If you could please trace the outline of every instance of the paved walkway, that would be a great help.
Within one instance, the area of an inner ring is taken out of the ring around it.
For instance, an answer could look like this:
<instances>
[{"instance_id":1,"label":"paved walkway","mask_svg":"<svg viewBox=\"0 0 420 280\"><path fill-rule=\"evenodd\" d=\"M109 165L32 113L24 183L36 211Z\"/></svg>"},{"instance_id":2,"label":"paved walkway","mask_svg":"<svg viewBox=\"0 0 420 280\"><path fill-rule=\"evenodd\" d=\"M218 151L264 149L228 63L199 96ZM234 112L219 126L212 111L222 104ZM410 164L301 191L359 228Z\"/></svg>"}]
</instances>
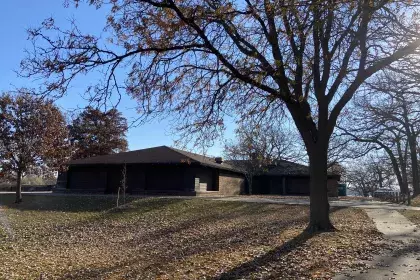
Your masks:
<instances>
[{"instance_id":1,"label":"paved walkway","mask_svg":"<svg viewBox=\"0 0 420 280\"><path fill-rule=\"evenodd\" d=\"M366 209L365 211L374 222L379 231L383 233L385 237L391 245L389 250L385 251L382 255L375 256L373 260L366 263L372 268L366 271L355 270L338 275L333 280L356 279L366 279L373 280L392 279L409 280L420 279L420 229L397 211L386 209Z\"/></svg>"}]
</instances>

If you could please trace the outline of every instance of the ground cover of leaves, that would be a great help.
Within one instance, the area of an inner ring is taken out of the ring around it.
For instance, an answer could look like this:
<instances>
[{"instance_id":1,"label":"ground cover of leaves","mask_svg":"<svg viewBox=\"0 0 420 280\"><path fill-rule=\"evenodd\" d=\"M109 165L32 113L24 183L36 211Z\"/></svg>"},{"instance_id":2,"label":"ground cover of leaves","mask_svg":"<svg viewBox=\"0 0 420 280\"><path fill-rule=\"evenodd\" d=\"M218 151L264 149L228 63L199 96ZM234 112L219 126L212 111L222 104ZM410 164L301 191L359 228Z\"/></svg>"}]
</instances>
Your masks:
<instances>
[{"instance_id":1,"label":"ground cover of leaves","mask_svg":"<svg viewBox=\"0 0 420 280\"><path fill-rule=\"evenodd\" d=\"M420 207L420 195L417 196L413 198L412 198L411 202L411 206Z\"/></svg>"},{"instance_id":2,"label":"ground cover of leaves","mask_svg":"<svg viewBox=\"0 0 420 280\"><path fill-rule=\"evenodd\" d=\"M302 233L308 221L308 206L298 206L190 199L146 198L133 201L121 208L112 208L115 201L105 197L67 197L41 196L25 197L25 202L17 207L2 195L0 202L14 232L13 239L0 233L0 279L329 279L336 271L360 265L361 260L369 259L371 254L379 250L382 238L363 210L333 208L331 216L337 232L309 235Z\"/></svg>"}]
</instances>

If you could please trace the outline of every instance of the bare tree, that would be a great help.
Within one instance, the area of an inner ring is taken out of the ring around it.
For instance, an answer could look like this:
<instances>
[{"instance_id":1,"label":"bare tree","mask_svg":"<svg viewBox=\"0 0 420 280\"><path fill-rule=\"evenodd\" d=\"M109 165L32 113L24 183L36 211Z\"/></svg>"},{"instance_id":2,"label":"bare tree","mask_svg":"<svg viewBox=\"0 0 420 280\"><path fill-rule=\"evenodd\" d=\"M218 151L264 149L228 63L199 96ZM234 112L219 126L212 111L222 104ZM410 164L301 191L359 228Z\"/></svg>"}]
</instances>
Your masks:
<instances>
[{"instance_id":1,"label":"bare tree","mask_svg":"<svg viewBox=\"0 0 420 280\"><path fill-rule=\"evenodd\" d=\"M408 177L409 179L408 169L410 166L408 160L408 144L401 134L388 128L384 132L377 134L372 132L368 134L363 134L352 132L342 128L345 134L350 137L355 141L360 143L359 149L366 152L374 150L384 150L391 164L391 166L399 184L401 193L407 196L410 194Z\"/></svg>"},{"instance_id":2,"label":"bare tree","mask_svg":"<svg viewBox=\"0 0 420 280\"><path fill-rule=\"evenodd\" d=\"M138 102L138 111L143 120L155 116L172 114L178 127L186 136L195 135L198 143L217 137L223 132L224 116L231 113L242 119L263 115L267 117L285 109L289 112L302 138L309 156L311 181L310 186L310 221L308 231L334 230L329 218L329 206L327 194L327 169L329 141L339 117L360 86L370 77L385 67L416 52L420 44L419 31L419 0L394 1L390 0L312 0L308 1L286 0L246 0L242 1L188 0L184 1L164 0L123 0L109 1L97 0L88 2L98 7L110 5L110 13L107 19L108 38L102 42L99 36L84 34L75 26L65 31L55 25L53 19L47 19L41 27L28 31L34 46L22 63L22 76L45 79L44 92L62 96L76 76L98 70L105 74L104 79L91 89L91 101L104 102L113 92L118 94L123 90ZM121 83L117 74L119 67L129 68L125 83Z\"/></svg>"},{"instance_id":3,"label":"bare tree","mask_svg":"<svg viewBox=\"0 0 420 280\"><path fill-rule=\"evenodd\" d=\"M353 164L348 168L347 175L347 181L349 185L349 189L358 194L365 197L373 196L375 191L383 189L392 189L395 184L395 179L394 174L389 170L393 170L387 164L386 160L384 161L382 157L378 157L368 156L368 158L363 161L359 161Z\"/></svg>"},{"instance_id":4,"label":"bare tree","mask_svg":"<svg viewBox=\"0 0 420 280\"><path fill-rule=\"evenodd\" d=\"M253 181L253 177L267 170L268 165L274 164L279 160L307 161L306 156L303 152L304 147L297 133L293 130L288 129L282 122L260 123L251 121L242 123L235 131L235 140L226 142L224 148L224 156L230 164L234 165L243 170L247 179L249 189L249 193L252 193Z\"/></svg>"},{"instance_id":5,"label":"bare tree","mask_svg":"<svg viewBox=\"0 0 420 280\"><path fill-rule=\"evenodd\" d=\"M375 83L369 84L369 88L381 94L385 95L386 100L384 106L369 106L369 110L375 115L379 122L385 123L404 135L407 141L411 163L411 170L413 190L415 196L420 194L420 181L418 161L417 150L417 139L420 134L420 105L418 98L420 91L418 85L419 79L413 81L404 75L399 75L394 72L388 71L380 75Z\"/></svg>"},{"instance_id":6,"label":"bare tree","mask_svg":"<svg viewBox=\"0 0 420 280\"><path fill-rule=\"evenodd\" d=\"M345 172L339 169L345 168L343 166L344 163L349 162L364 156L369 153L369 151L373 149L372 147L366 147L362 148L360 145L356 144L352 138L347 137L343 137L342 133L338 132L332 134L330 142L328 152L328 168L331 170L337 169L335 171L339 173Z\"/></svg>"},{"instance_id":7,"label":"bare tree","mask_svg":"<svg viewBox=\"0 0 420 280\"><path fill-rule=\"evenodd\" d=\"M356 100L353 110L358 112L341 130L345 132L344 134L361 143L370 143L373 147L383 149L387 154L392 164L394 171L399 183L402 193L406 195L410 194L408 186L408 174L412 179L412 184L414 195L420 194L419 179L419 172L417 152L417 139L420 133L420 104L418 100L418 95L419 89L416 82L403 75L390 71L385 71L364 88L365 93L361 98ZM406 171L411 167L410 174Z\"/></svg>"}]
</instances>

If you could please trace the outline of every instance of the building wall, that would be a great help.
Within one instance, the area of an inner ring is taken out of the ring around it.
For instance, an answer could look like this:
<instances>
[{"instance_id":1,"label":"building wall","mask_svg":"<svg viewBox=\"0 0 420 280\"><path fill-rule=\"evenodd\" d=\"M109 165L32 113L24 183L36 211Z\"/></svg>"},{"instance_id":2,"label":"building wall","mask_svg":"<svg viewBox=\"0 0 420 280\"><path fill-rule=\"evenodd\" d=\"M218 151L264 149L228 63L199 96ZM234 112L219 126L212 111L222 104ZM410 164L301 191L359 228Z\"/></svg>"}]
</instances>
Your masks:
<instances>
[{"instance_id":1,"label":"building wall","mask_svg":"<svg viewBox=\"0 0 420 280\"><path fill-rule=\"evenodd\" d=\"M310 177L295 177L287 176L289 177L273 176L259 176L253 179L253 194L267 194L290 195L303 195L308 196L310 193ZM333 178L329 178L327 182L328 194L330 196L337 196L338 192L338 183L337 179ZM285 188L283 188L283 179L285 184Z\"/></svg>"},{"instance_id":2,"label":"building wall","mask_svg":"<svg viewBox=\"0 0 420 280\"><path fill-rule=\"evenodd\" d=\"M309 195L309 177L294 177L286 176L288 177L280 176L260 176L255 178L254 177L253 188L253 194L265 194L288 195Z\"/></svg>"},{"instance_id":3,"label":"building wall","mask_svg":"<svg viewBox=\"0 0 420 280\"><path fill-rule=\"evenodd\" d=\"M259 177L254 177L252 183L252 194L270 194L270 182L269 177L261 176L257 176Z\"/></svg>"},{"instance_id":4,"label":"building wall","mask_svg":"<svg viewBox=\"0 0 420 280\"><path fill-rule=\"evenodd\" d=\"M214 186L213 177L213 170L209 169L199 169L195 175L195 178L199 178L200 188L200 190L209 191L213 191L215 190Z\"/></svg>"},{"instance_id":5,"label":"building wall","mask_svg":"<svg viewBox=\"0 0 420 280\"><path fill-rule=\"evenodd\" d=\"M211 168L200 166L186 166L184 176L184 184L191 186L191 190L196 191L213 191L217 190L217 185L215 179L214 181L215 174L217 171Z\"/></svg>"},{"instance_id":6,"label":"building wall","mask_svg":"<svg viewBox=\"0 0 420 280\"><path fill-rule=\"evenodd\" d=\"M286 191L287 195L309 195L310 191L310 181L309 177L287 177L286 180Z\"/></svg>"},{"instance_id":7,"label":"building wall","mask_svg":"<svg viewBox=\"0 0 420 280\"><path fill-rule=\"evenodd\" d=\"M91 167L71 167L68 172L68 180L67 184L68 188L82 190L98 192L105 192L107 185L107 173L105 168Z\"/></svg>"},{"instance_id":8,"label":"building wall","mask_svg":"<svg viewBox=\"0 0 420 280\"><path fill-rule=\"evenodd\" d=\"M174 191L184 191L184 182L183 178L184 174L184 170L182 166L147 166L145 171L146 189L149 190Z\"/></svg>"},{"instance_id":9,"label":"building wall","mask_svg":"<svg viewBox=\"0 0 420 280\"><path fill-rule=\"evenodd\" d=\"M243 194L245 190L245 184L246 182L244 177L242 176L231 173L219 172L219 193L225 195L236 195Z\"/></svg>"},{"instance_id":10,"label":"building wall","mask_svg":"<svg viewBox=\"0 0 420 280\"><path fill-rule=\"evenodd\" d=\"M122 175L122 173L123 167L118 165L116 166L109 166L106 168L107 180L105 193L117 193L119 188L121 187Z\"/></svg>"},{"instance_id":11,"label":"building wall","mask_svg":"<svg viewBox=\"0 0 420 280\"><path fill-rule=\"evenodd\" d=\"M201 166L187 165L138 165L127 165L126 181L128 193L143 194L151 193L178 194L193 194L197 191L219 191L220 194L227 195L233 195L244 194L246 191L246 180L244 176L229 172ZM94 166L70 166L67 178L67 188L79 191L105 193L116 193L121 183L122 175L122 165L98 165ZM309 177L292 177L260 176L253 179L253 194L303 195L309 195ZM327 183L329 196L337 196L338 192L338 183L337 179L329 178Z\"/></svg>"},{"instance_id":12,"label":"building wall","mask_svg":"<svg viewBox=\"0 0 420 280\"><path fill-rule=\"evenodd\" d=\"M127 168L126 185L127 183L127 192L131 193L135 193L142 192L146 189L146 183L145 170L138 165L128 165Z\"/></svg>"},{"instance_id":13,"label":"building wall","mask_svg":"<svg viewBox=\"0 0 420 280\"><path fill-rule=\"evenodd\" d=\"M153 193L163 193L168 194L172 193L181 194L193 193L195 189L194 183L196 178L200 181L201 185L204 186L206 191L215 191L218 189L217 174L217 170L200 166L196 166L190 165L186 166L178 165L146 165L136 164L134 165L127 165L126 170L126 184L128 193L142 194ZM116 193L121 185L123 165L95 165L93 166L70 166L68 174L67 188L78 191L110 193Z\"/></svg>"},{"instance_id":14,"label":"building wall","mask_svg":"<svg viewBox=\"0 0 420 280\"><path fill-rule=\"evenodd\" d=\"M269 181L268 179L269 185L269 193L272 194L284 195L285 194L284 191L288 189L286 187L288 182L283 180L284 177L269 177ZM286 186L285 187L283 185L285 182Z\"/></svg>"},{"instance_id":15,"label":"building wall","mask_svg":"<svg viewBox=\"0 0 420 280\"><path fill-rule=\"evenodd\" d=\"M335 178L329 178L327 182L328 196L333 197L337 197L338 195L338 180Z\"/></svg>"}]
</instances>

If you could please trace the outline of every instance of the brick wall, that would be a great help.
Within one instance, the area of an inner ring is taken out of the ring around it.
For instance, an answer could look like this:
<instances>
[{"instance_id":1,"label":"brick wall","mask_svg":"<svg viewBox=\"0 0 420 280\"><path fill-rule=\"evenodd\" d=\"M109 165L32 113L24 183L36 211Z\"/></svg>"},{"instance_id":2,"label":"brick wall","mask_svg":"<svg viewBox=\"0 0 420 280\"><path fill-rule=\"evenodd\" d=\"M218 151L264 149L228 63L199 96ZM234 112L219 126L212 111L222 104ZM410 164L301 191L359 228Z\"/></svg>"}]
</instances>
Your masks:
<instances>
[{"instance_id":1,"label":"brick wall","mask_svg":"<svg viewBox=\"0 0 420 280\"><path fill-rule=\"evenodd\" d=\"M243 194L245 189L245 178L238 175L224 173L220 173L219 176L219 193L225 195L236 195Z\"/></svg>"}]
</instances>

